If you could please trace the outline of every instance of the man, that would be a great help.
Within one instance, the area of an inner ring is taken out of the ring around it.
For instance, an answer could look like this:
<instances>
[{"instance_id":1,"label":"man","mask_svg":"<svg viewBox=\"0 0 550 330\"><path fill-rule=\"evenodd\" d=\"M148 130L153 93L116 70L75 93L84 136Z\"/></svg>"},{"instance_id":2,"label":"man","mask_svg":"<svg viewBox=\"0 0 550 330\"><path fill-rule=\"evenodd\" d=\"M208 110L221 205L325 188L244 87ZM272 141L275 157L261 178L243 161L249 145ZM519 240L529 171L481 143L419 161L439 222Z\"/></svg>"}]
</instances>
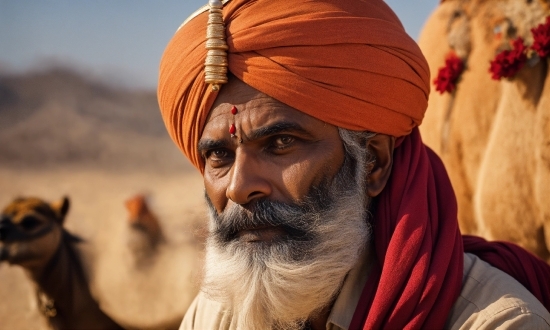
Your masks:
<instances>
[{"instance_id":1,"label":"man","mask_svg":"<svg viewBox=\"0 0 550 330\"><path fill-rule=\"evenodd\" d=\"M165 51L161 65L158 94L161 111L170 136L203 175L210 218L202 292L195 298L182 323L181 329L301 329L370 329L508 328L550 329L550 267L514 245L488 243L478 238L461 236L458 229L455 196L439 157L423 145L418 129L427 105L430 78L427 65L417 45L408 37L394 13L380 0L330 0L308 1L268 0L233 0L222 3L212 0L209 7L196 13L179 29ZM222 36L224 22L227 38Z\"/></svg>"}]
</instances>

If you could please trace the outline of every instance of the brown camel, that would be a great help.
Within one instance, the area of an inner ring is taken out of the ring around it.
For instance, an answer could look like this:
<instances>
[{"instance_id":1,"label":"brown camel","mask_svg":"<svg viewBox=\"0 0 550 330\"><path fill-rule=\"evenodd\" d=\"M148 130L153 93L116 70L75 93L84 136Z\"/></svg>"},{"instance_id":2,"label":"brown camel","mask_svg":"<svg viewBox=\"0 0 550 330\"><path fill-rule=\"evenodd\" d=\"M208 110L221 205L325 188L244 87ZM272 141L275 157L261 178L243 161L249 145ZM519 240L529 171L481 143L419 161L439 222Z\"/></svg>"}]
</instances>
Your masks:
<instances>
[{"instance_id":1,"label":"brown camel","mask_svg":"<svg viewBox=\"0 0 550 330\"><path fill-rule=\"evenodd\" d=\"M69 198L63 198L60 202L48 204L37 198L17 198L2 210L0 225L0 261L6 261L11 264L21 266L35 285L38 307L53 329L122 329L119 325L103 312L98 303L92 296L79 254L77 246L81 240L64 229L63 223L69 207Z\"/></svg>"},{"instance_id":2,"label":"brown camel","mask_svg":"<svg viewBox=\"0 0 550 330\"><path fill-rule=\"evenodd\" d=\"M151 259L157 251L158 246L164 239L159 222L156 216L150 209L145 196L140 193L124 201L129 214L128 221L130 229L128 233L128 245L133 255L136 266L151 266Z\"/></svg>"},{"instance_id":3,"label":"brown camel","mask_svg":"<svg viewBox=\"0 0 550 330\"><path fill-rule=\"evenodd\" d=\"M536 64L532 61L514 77L509 79L491 80L488 70L490 61L500 51L509 47L510 41L521 36L527 45L533 43L531 29L544 21L549 13L547 1L510 0L504 1L471 0L451 0L443 3L428 20L419 43L426 54L434 76L444 60L440 53L453 49L466 63L466 69L460 78L455 92L441 95L433 91L425 121L421 128L427 144L440 154L447 167L459 200L459 220L463 232L478 234L490 239L509 240L519 244L549 261L548 244L550 238L548 201L549 195L549 138L548 114L550 91L545 83L547 72L546 60ZM442 37L446 37L447 42L436 44Z\"/></svg>"},{"instance_id":4,"label":"brown camel","mask_svg":"<svg viewBox=\"0 0 550 330\"><path fill-rule=\"evenodd\" d=\"M432 77L436 76L439 68L444 64L446 54L453 51L465 61L466 68L460 78L456 92L440 94L436 92L433 84L424 121L420 128L425 143L440 155L445 164L457 196L459 224L463 233L477 234L477 228L472 205L472 200L477 180L479 167L485 148L500 94L500 84L492 79L487 72L489 63L498 48L498 42L495 37L495 29L506 29L506 21L490 12L494 4L492 1L475 0L469 1L451 0L442 3L429 18L420 35L419 44L428 61ZM494 23L487 24L487 20Z\"/></svg>"},{"instance_id":5,"label":"brown camel","mask_svg":"<svg viewBox=\"0 0 550 330\"><path fill-rule=\"evenodd\" d=\"M550 173L549 163L537 155L537 151L547 151L550 145L541 148L540 142L535 138L543 136L547 139L550 131L546 130L545 135L538 130L542 128L537 121L543 112L548 112L549 107L538 107L547 74L547 65L545 60L532 67L523 68L512 80L502 80L502 94L485 155L481 164L478 184L474 197L474 205L481 235L490 239L506 240L515 242L550 262L549 246L546 245L544 233L544 221L541 215L542 208L550 202L548 194L541 196L536 193L536 187L550 184L550 180L541 180L543 175ZM546 226L550 226L548 220Z\"/></svg>"},{"instance_id":6,"label":"brown camel","mask_svg":"<svg viewBox=\"0 0 550 330\"><path fill-rule=\"evenodd\" d=\"M534 135L535 144L533 145L534 157L536 161L534 183L534 189L536 202L539 208L539 214L538 215L543 227L542 233L547 251L550 251L550 76L548 73L550 66L547 59L546 66L546 78L542 92L541 98L537 107L535 120ZM550 257L546 259L550 264Z\"/></svg>"}]
</instances>

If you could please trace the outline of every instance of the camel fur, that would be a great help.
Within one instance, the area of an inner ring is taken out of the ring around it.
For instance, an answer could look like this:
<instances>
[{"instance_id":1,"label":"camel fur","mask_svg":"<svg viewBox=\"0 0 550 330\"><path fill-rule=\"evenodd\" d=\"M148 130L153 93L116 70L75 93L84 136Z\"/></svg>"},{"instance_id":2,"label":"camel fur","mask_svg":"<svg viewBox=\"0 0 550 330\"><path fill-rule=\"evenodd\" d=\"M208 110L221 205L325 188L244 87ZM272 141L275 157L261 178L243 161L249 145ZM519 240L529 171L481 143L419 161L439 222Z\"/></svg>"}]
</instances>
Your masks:
<instances>
[{"instance_id":1,"label":"camel fur","mask_svg":"<svg viewBox=\"0 0 550 330\"><path fill-rule=\"evenodd\" d=\"M526 248L550 262L548 250L550 238L548 200L550 193L549 139L550 127L548 116L550 91L547 82L547 61L528 63L517 76L511 79L492 80L488 71L490 61L500 51L508 47L511 40L521 36L529 46L532 42L531 29L544 21L549 12L547 1L511 0L501 1L477 0L450 0L443 3L432 15L423 29L419 43L427 58L433 78L444 62L443 53L453 50L466 61L466 68L460 79L455 92L441 95L432 89L426 118L421 128L425 143L434 149L443 159L456 192L459 205L459 221L461 230L465 233L481 235L489 239L506 240L514 242Z\"/></svg>"},{"instance_id":2,"label":"camel fur","mask_svg":"<svg viewBox=\"0 0 550 330\"><path fill-rule=\"evenodd\" d=\"M63 228L63 223L69 208L69 198L63 198L60 202L48 204L37 198L17 198L2 211L0 226L0 260L22 267L35 286L37 302L40 310L50 327L54 329L123 329L103 311L97 301L92 297L82 262L79 255L78 244L82 241Z\"/></svg>"}]
</instances>

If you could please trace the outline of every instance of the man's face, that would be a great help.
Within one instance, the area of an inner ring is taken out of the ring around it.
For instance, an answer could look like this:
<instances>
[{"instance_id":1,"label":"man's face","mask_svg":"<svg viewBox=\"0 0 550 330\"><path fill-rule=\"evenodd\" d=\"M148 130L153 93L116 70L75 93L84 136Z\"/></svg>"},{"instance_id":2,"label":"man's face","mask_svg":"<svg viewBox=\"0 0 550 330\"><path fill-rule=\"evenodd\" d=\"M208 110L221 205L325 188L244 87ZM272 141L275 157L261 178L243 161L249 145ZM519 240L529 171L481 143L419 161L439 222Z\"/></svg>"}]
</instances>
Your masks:
<instances>
[{"instance_id":1,"label":"man's face","mask_svg":"<svg viewBox=\"0 0 550 330\"><path fill-rule=\"evenodd\" d=\"M368 199L365 189L367 151L358 144L346 153L338 129L295 110L261 93L234 79L224 87L209 117L199 144L200 151L206 162L204 178L210 213L209 234L206 247L206 260L203 289L211 298L227 304L230 310L237 311L235 328L300 328L308 318L329 305L340 288L343 280L367 244L370 234L370 228L366 219ZM235 138L228 132L231 125L236 125ZM230 112L234 104L238 109L237 115Z\"/></svg>"},{"instance_id":2,"label":"man's face","mask_svg":"<svg viewBox=\"0 0 550 330\"><path fill-rule=\"evenodd\" d=\"M232 79L229 84L224 85L210 114L199 142L199 149L205 160L204 182L207 194L216 210L221 213L232 204L236 203L246 208L251 207L254 201L262 199L280 202L296 202L306 195L312 186L318 185L324 179L332 179L342 165L344 158L344 149L336 127L302 113L258 91L236 79ZM256 232L247 239L268 239L275 234L267 228ZM230 136L229 128L233 123L236 128L235 138ZM231 113L233 105L237 108L237 115ZM331 111L328 107L319 111Z\"/></svg>"}]
</instances>

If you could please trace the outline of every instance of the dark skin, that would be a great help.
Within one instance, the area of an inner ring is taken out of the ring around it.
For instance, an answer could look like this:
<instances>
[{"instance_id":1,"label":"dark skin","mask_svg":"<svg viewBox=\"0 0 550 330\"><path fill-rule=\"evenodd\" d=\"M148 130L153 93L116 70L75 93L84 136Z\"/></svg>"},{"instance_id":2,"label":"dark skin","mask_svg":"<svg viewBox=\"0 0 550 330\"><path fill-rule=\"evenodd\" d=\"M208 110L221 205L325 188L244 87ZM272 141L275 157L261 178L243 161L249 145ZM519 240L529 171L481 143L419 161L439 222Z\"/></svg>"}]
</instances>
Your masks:
<instances>
[{"instance_id":1,"label":"dark skin","mask_svg":"<svg viewBox=\"0 0 550 330\"><path fill-rule=\"evenodd\" d=\"M209 115L199 143L199 151L205 160L204 181L206 192L216 210L220 213L235 203L246 209L252 209L256 200L264 199L289 203L299 202L306 194L311 186L317 185L327 179L332 180L342 166L344 158L344 147L336 127L298 111L260 92L235 78L231 78L228 84L223 86ZM384 134L378 134L366 142L365 147L370 149L376 159L374 163L369 164L366 191L369 197L376 197L384 188L390 175L393 157L395 138ZM276 239L285 233L275 226L274 227L250 228L239 233L239 239L250 244L268 242ZM311 329L324 329L331 308L326 308L314 319L310 320ZM235 138L229 132L229 128L234 123L236 127ZM238 112L235 116L230 112L233 106L237 106Z\"/></svg>"}]
</instances>

